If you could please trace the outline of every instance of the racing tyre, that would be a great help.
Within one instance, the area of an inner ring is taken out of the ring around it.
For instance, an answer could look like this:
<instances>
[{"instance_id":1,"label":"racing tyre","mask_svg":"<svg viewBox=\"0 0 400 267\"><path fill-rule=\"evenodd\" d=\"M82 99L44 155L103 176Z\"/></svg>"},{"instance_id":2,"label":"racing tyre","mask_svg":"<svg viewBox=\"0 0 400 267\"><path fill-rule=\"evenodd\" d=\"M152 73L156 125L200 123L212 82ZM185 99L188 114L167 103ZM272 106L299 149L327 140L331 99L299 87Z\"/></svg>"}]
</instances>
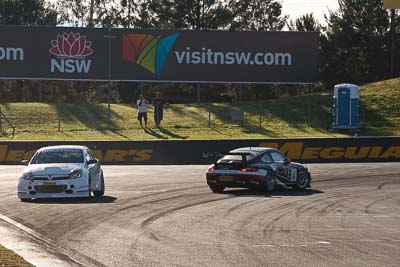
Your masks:
<instances>
[{"instance_id":1,"label":"racing tyre","mask_svg":"<svg viewBox=\"0 0 400 267\"><path fill-rule=\"evenodd\" d=\"M105 186L103 174L101 176L101 189L97 191L98 190L93 191L94 196L96 197L100 197L104 195L105 190Z\"/></svg>"},{"instance_id":2,"label":"racing tyre","mask_svg":"<svg viewBox=\"0 0 400 267\"><path fill-rule=\"evenodd\" d=\"M21 198L20 201L23 202L27 202L31 201L31 198Z\"/></svg>"},{"instance_id":3,"label":"racing tyre","mask_svg":"<svg viewBox=\"0 0 400 267\"><path fill-rule=\"evenodd\" d=\"M300 170L298 173L298 176L294 188L300 190L304 190L309 186L310 180L309 174L305 171L304 170Z\"/></svg>"},{"instance_id":4,"label":"racing tyre","mask_svg":"<svg viewBox=\"0 0 400 267\"><path fill-rule=\"evenodd\" d=\"M210 188L213 193L223 193L223 192L225 188L224 186L210 185L209 186Z\"/></svg>"},{"instance_id":5,"label":"racing tyre","mask_svg":"<svg viewBox=\"0 0 400 267\"><path fill-rule=\"evenodd\" d=\"M268 172L267 176L266 174L265 185L265 190L268 192L273 192L275 190L276 186L276 179L275 175L271 174L273 173Z\"/></svg>"},{"instance_id":6,"label":"racing tyre","mask_svg":"<svg viewBox=\"0 0 400 267\"><path fill-rule=\"evenodd\" d=\"M91 189L90 187L91 183L91 179L89 175L88 182L88 197L90 200L91 196Z\"/></svg>"}]
</instances>

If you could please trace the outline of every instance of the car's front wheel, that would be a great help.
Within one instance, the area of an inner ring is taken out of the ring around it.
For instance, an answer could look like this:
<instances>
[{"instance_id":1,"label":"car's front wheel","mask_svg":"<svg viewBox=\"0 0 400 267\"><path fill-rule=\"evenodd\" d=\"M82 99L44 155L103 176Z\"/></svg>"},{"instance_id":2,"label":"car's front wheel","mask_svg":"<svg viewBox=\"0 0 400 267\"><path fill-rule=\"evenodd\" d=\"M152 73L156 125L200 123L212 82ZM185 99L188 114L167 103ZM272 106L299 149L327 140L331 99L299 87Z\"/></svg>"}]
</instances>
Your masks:
<instances>
[{"instance_id":1,"label":"car's front wheel","mask_svg":"<svg viewBox=\"0 0 400 267\"><path fill-rule=\"evenodd\" d=\"M31 198L20 198L20 201L23 202L27 202L31 201Z\"/></svg>"},{"instance_id":2,"label":"car's front wheel","mask_svg":"<svg viewBox=\"0 0 400 267\"><path fill-rule=\"evenodd\" d=\"M213 185L209 185L210 188L213 193L223 193L223 192L225 188L224 186Z\"/></svg>"},{"instance_id":3,"label":"car's front wheel","mask_svg":"<svg viewBox=\"0 0 400 267\"><path fill-rule=\"evenodd\" d=\"M310 178L308 172L304 170L300 170L298 173L298 175L295 186L294 187L295 189L304 190L307 188L310 182Z\"/></svg>"},{"instance_id":4,"label":"car's front wheel","mask_svg":"<svg viewBox=\"0 0 400 267\"><path fill-rule=\"evenodd\" d=\"M94 196L96 197L100 197L104 195L105 190L105 186L103 174L102 173L100 180L101 188L98 190L93 191Z\"/></svg>"},{"instance_id":5,"label":"car's front wheel","mask_svg":"<svg viewBox=\"0 0 400 267\"><path fill-rule=\"evenodd\" d=\"M91 198L91 178L89 174L88 181L88 198Z\"/></svg>"}]
</instances>

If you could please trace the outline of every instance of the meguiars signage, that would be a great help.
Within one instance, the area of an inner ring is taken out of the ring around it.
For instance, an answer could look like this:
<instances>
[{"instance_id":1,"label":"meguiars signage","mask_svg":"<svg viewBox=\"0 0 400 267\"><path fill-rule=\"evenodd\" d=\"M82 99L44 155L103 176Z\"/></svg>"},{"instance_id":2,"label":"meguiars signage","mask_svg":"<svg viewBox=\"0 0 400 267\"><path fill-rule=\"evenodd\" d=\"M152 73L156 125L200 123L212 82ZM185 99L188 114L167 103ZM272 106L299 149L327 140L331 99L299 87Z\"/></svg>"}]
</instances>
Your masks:
<instances>
[{"instance_id":1,"label":"meguiars signage","mask_svg":"<svg viewBox=\"0 0 400 267\"><path fill-rule=\"evenodd\" d=\"M30 159L37 149L45 146L74 144L87 146L92 149L96 157L104 164L156 165L195 164L207 164L212 162L217 155L241 147L271 147L279 150L293 160L304 163L329 163L352 162L400 162L400 137L385 137L383 138L321 138L299 139L253 139L247 140L243 139L231 140L204 140L144 141L51 141L25 142L0 142L0 164L18 164L23 159Z\"/></svg>"},{"instance_id":2,"label":"meguiars signage","mask_svg":"<svg viewBox=\"0 0 400 267\"><path fill-rule=\"evenodd\" d=\"M329 146L321 145L319 146L305 147L306 142L288 142L281 144L275 142L271 143L267 142L265 143L261 143L260 146L265 147L271 147L279 150L290 158L296 160L310 161L317 160L336 160L340 159L355 160L369 160L373 161L378 160L382 160L382 161L400 159L400 146L389 146L385 147L381 146L367 146L369 145L360 146L354 145L344 146L340 144Z\"/></svg>"},{"instance_id":3,"label":"meguiars signage","mask_svg":"<svg viewBox=\"0 0 400 267\"><path fill-rule=\"evenodd\" d=\"M389 9L400 9L400 1L398 0L384 0L384 8Z\"/></svg>"},{"instance_id":4,"label":"meguiars signage","mask_svg":"<svg viewBox=\"0 0 400 267\"><path fill-rule=\"evenodd\" d=\"M108 66L111 65L111 80L122 81L222 82L245 83L309 83L318 81L319 47L319 32L271 32L249 31L191 31L187 30L123 29L81 28L51 27L0 26L0 78L21 79L57 79L80 80L108 80Z\"/></svg>"}]
</instances>

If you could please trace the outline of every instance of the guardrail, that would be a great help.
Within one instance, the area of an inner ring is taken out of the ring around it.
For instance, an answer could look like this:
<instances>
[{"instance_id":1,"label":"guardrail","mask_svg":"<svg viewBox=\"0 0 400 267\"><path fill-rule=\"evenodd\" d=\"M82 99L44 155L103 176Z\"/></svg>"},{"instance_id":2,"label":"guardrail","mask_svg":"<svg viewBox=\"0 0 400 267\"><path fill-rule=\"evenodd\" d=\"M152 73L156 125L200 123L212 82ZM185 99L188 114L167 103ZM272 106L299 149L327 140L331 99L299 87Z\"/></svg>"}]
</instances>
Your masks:
<instances>
[{"instance_id":1,"label":"guardrail","mask_svg":"<svg viewBox=\"0 0 400 267\"><path fill-rule=\"evenodd\" d=\"M171 165L210 164L220 152L226 152L241 147L272 147L278 149L294 161L305 163L387 162L400 162L400 137L359 137L357 138L326 138L294 139L263 139L211 140L137 141L42 141L35 142L27 141L20 141L0 142L0 164L19 164L22 159L30 159L38 148L53 145L64 145L71 144L88 146L92 149L96 157L104 164L149 165Z\"/></svg>"}]
</instances>

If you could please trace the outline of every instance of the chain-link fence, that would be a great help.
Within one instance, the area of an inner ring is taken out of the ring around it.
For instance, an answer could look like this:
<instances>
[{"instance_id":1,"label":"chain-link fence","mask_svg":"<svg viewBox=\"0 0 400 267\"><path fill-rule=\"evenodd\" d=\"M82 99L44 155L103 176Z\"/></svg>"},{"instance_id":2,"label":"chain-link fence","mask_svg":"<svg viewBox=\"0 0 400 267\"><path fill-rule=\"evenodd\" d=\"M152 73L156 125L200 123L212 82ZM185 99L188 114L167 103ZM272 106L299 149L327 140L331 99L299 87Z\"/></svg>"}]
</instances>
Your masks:
<instances>
[{"instance_id":1,"label":"chain-link fence","mask_svg":"<svg viewBox=\"0 0 400 267\"><path fill-rule=\"evenodd\" d=\"M332 119L331 97L327 96L316 95L307 97L303 102L301 98L289 98L285 100L273 101L237 102L233 103L172 104L164 108L164 115L160 126L166 130L171 137L206 137L214 134L223 137L224 133L229 133L228 137L241 137L234 134L247 134L256 133L268 137L304 137L330 134ZM106 104L75 104L11 103L2 105L2 111L16 129L16 135L34 136L36 132L41 134L40 138L50 137L54 134L64 134L69 138L78 137L84 133L89 137L101 134L106 135L109 130L119 132L121 136L132 139L138 137L142 133L137 118L137 105L112 104L110 114L110 129L108 129L108 112ZM365 106L361 108L360 117L365 133L384 133L385 129L389 134L400 129L400 120L383 118L379 112ZM149 120L148 125L149 129L155 129L152 106L149 105L148 116ZM3 119L1 128L3 137L6 128L11 134L12 128ZM185 135L174 135L174 133L186 131ZM163 137L153 133L154 137ZM204 135L196 135L202 131Z\"/></svg>"},{"instance_id":2,"label":"chain-link fence","mask_svg":"<svg viewBox=\"0 0 400 267\"><path fill-rule=\"evenodd\" d=\"M2 111L0 106L0 137L7 137L12 136L10 137L14 138L16 129L15 128L15 127L5 115Z\"/></svg>"}]
</instances>

